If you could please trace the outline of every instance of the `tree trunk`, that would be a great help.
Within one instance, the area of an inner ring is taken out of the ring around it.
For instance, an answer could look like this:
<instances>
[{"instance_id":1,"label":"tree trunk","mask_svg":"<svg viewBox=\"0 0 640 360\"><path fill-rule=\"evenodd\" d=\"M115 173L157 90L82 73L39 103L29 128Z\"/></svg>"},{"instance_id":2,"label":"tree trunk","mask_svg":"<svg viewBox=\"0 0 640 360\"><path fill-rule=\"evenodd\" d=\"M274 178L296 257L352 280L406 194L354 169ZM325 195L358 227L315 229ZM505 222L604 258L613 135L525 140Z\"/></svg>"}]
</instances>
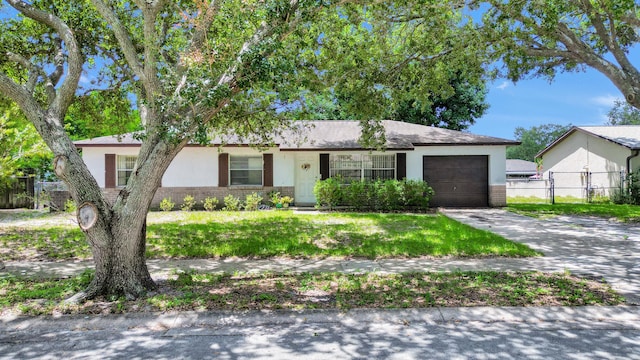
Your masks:
<instances>
[{"instance_id":1,"label":"tree trunk","mask_svg":"<svg viewBox=\"0 0 640 360\"><path fill-rule=\"evenodd\" d=\"M98 296L115 297L124 297L130 301L144 295L147 291L156 289L156 285L152 279L145 262L146 239L146 220L137 226L123 219L119 221L114 219L110 230L105 232L98 232L105 235L86 234L91 245L95 266L95 276L87 289L66 300L70 303L78 303Z\"/></svg>"}]
</instances>

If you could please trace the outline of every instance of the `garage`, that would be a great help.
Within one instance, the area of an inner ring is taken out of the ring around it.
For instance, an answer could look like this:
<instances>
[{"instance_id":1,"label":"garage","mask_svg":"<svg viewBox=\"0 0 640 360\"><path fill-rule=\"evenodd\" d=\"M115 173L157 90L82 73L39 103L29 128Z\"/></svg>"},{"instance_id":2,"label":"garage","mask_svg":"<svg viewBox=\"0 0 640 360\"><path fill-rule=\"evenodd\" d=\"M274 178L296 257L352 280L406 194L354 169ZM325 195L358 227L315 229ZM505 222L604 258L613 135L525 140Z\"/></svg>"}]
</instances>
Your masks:
<instances>
[{"instance_id":1,"label":"garage","mask_svg":"<svg viewBox=\"0 0 640 360\"><path fill-rule=\"evenodd\" d=\"M431 201L431 206L436 207L487 207L489 186L488 155L470 155L468 156L423 156L423 178L433 189L435 193Z\"/></svg>"}]
</instances>

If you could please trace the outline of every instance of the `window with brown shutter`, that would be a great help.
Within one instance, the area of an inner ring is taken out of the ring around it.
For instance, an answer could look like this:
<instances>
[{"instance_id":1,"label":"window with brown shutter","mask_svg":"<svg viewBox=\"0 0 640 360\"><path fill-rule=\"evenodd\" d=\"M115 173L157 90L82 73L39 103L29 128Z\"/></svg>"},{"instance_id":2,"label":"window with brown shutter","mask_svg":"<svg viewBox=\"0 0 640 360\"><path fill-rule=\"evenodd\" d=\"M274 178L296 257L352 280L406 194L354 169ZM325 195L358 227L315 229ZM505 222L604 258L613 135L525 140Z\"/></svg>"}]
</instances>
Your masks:
<instances>
[{"instance_id":1,"label":"window with brown shutter","mask_svg":"<svg viewBox=\"0 0 640 360\"><path fill-rule=\"evenodd\" d=\"M221 154L219 154L219 177L218 186L221 187L227 187L228 185L229 173L229 154L225 153Z\"/></svg>"},{"instance_id":2,"label":"window with brown shutter","mask_svg":"<svg viewBox=\"0 0 640 360\"><path fill-rule=\"evenodd\" d=\"M396 165L396 179L398 180L402 180L406 178L406 153L397 153L396 158L397 156Z\"/></svg>"},{"instance_id":3,"label":"window with brown shutter","mask_svg":"<svg viewBox=\"0 0 640 360\"><path fill-rule=\"evenodd\" d=\"M105 188L116 188L116 154L105 154Z\"/></svg>"},{"instance_id":4,"label":"window with brown shutter","mask_svg":"<svg viewBox=\"0 0 640 360\"><path fill-rule=\"evenodd\" d=\"M329 164L329 154L320 154L320 168L321 180L323 180L328 179L330 175L329 172L330 167Z\"/></svg>"},{"instance_id":5,"label":"window with brown shutter","mask_svg":"<svg viewBox=\"0 0 640 360\"><path fill-rule=\"evenodd\" d=\"M264 154L263 157L263 161L264 171L263 175L264 177L263 186L268 187L272 187L273 185L273 154Z\"/></svg>"}]
</instances>

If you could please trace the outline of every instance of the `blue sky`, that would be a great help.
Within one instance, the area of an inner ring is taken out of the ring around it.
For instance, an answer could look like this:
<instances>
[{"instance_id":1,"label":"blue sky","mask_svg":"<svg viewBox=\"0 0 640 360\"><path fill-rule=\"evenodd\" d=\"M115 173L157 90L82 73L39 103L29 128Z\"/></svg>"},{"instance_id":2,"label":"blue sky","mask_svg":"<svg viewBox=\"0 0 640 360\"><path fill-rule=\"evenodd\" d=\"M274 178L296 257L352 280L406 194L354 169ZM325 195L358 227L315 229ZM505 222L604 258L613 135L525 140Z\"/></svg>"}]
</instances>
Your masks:
<instances>
[{"instance_id":1,"label":"blue sky","mask_svg":"<svg viewBox=\"0 0 640 360\"><path fill-rule=\"evenodd\" d=\"M546 123L582 125L603 125L607 120L607 114L616 99L623 99L622 95L618 89L614 87L610 80L600 73L591 69L584 72L564 73L557 76L553 82L543 79L523 80L515 84L507 80L499 79L490 84L487 99L490 107L484 116L476 121L476 124L469 128L471 133L513 139L515 127L528 128Z\"/></svg>"}]
</instances>

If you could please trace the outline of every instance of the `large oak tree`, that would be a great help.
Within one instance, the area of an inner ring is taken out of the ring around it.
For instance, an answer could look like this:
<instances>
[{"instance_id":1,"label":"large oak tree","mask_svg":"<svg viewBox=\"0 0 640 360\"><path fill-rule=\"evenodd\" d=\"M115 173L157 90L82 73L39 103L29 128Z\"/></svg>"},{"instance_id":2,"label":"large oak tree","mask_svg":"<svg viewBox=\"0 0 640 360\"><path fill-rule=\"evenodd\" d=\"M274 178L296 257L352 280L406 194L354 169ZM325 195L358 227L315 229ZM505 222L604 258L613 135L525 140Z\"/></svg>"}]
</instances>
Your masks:
<instances>
[{"instance_id":1,"label":"large oak tree","mask_svg":"<svg viewBox=\"0 0 640 360\"><path fill-rule=\"evenodd\" d=\"M473 5L483 5L480 9L488 8L483 19L484 37L496 56L506 65L508 77L515 81L529 75L553 78L556 73L566 71L579 71L587 67L593 68L606 76L621 91L627 102L635 107L640 109L640 73L637 67L637 62L640 25L640 3L635 0L486 0L472 0ZM635 54L635 59L629 54Z\"/></svg>"},{"instance_id":2,"label":"large oak tree","mask_svg":"<svg viewBox=\"0 0 640 360\"><path fill-rule=\"evenodd\" d=\"M88 288L70 300L78 301L99 295L122 295L134 299L155 286L145 263L146 215L163 174L176 155L190 142L207 142L210 136L224 137L232 134L258 145L268 144L274 135L291 125L280 116L282 106L302 101L306 94L333 86L343 86L363 100L355 106L372 111L396 84L411 83L416 94L433 94L447 82L439 75L442 69L459 69L462 73L469 62L480 61L474 49L448 36L457 36L460 9L455 3L431 0L404 0L393 2L310 0L134 0L81 0L72 2L59 0L4 0L15 10L0 20L0 93L17 104L54 154L54 171L68 185L71 195L78 205L78 222L90 243L96 268L95 276ZM95 80L95 90L131 93L140 115L139 130L136 135L142 142L133 173L113 203L108 202L75 147L65 126L65 117L69 109L87 91L78 87L83 73ZM410 19L409 14L415 10L429 15L429 21ZM374 136L379 127L366 121L363 134ZM473 76L480 76L475 66Z\"/></svg>"}]
</instances>

